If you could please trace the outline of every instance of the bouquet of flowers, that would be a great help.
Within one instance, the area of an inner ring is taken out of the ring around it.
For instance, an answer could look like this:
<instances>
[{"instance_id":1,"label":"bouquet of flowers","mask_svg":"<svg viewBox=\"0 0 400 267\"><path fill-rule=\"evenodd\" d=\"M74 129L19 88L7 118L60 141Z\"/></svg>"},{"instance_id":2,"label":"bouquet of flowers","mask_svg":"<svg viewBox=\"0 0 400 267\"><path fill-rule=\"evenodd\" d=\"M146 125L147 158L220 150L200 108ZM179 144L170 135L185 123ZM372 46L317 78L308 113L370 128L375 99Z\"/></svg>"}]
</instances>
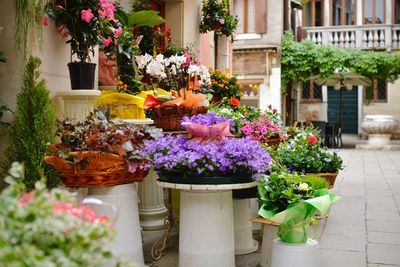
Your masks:
<instances>
[{"instance_id":1,"label":"bouquet of flowers","mask_svg":"<svg viewBox=\"0 0 400 267\"><path fill-rule=\"evenodd\" d=\"M173 136L169 135L161 137L147 143L145 153L154 164L155 169L163 173L173 173L185 177L214 177L240 176L251 177L255 180L262 174L268 171L272 161L268 153L255 141L245 139L229 138L223 138L229 136L230 132L214 126L220 125L225 123L229 123L229 119L219 117L214 114L209 115L198 115L193 117L189 120L185 119L186 123L203 126L204 130L197 132L192 132L194 138L189 138L184 135ZM218 135L213 133L218 131Z\"/></svg>"},{"instance_id":2,"label":"bouquet of flowers","mask_svg":"<svg viewBox=\"0 0 400 267\"><path fill-rule=\"evenodd\" d=\"M213 99L215 102L219 102L224 98L230 99L235 98L239 100L240 100L241 94L241 85L237 82L237 78L236 76L232 77L225 76L220 70L216 70L211 73L211 84L209 87L209 93L213 94Z\"/></svg>"},{"instance_id":3,"label":"bouquet of flowers","mask_svg":"<svg viewBox=\"0 0 400 267\"><path fill-rule=\"evenodd\" d=\"M205 33L211 31L219 32L233 39L233 35L237 27L238 23L238 17L233 17L230 13L230 4L229 0L224 0L220 1L216 0L203 0L202 5L202 20L200 24L200 33Z\"/></svg>"},{"instance_id":4,"label":"bouquet of flowers","mask_svg":"<svg viewBox=\"0 0 400 267\"><path fill-rule=\"evenodd\" d=\"M158 136L160 132L154 128L144 126L140 127L113 123L108 121L106 117L100 112L96 112L91 114L85 121L74 124L68 120L58 122L57 136L61 139L61 143L52 146L53 153L45 158L47 162L56 168L64 179L64 183L68 186L84 184L92 186L116 185L113 183L127 183L134 179L142 180L147 174L149 168L149 164L146 159L142 156L141 151L144 147L144 141Z\"/></svg>"},{"instance_id":5,"label":"bouquet of flowers","mask_svg":"<svg viewBox=\"0 0 400 267\"><path fill-rule=\"evenodd\" d=\"M45 177L36 183L33 191L27 192L23 181L25 170L22 164L14 162L5 180L9 185L0 195L0 252L0 261L3 266L82 266L93 267L98 266L114 258L111 252L106 248L112 241L115 233L107 216L98 216L89 206L81 205L76 205L76 201L68 191L59 189L47 190L45 186Z\"/></svg>"}]
</instances>

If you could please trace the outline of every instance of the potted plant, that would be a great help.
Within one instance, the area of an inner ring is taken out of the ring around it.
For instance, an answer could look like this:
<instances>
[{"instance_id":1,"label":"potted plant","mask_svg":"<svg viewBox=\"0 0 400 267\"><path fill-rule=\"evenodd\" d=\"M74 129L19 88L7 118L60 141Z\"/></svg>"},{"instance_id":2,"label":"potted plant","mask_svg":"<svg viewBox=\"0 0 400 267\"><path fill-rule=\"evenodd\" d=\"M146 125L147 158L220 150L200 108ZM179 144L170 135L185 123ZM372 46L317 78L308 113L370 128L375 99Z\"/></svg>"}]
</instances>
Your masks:
<instances>
[{"instance_id":1,"label":"potted plant","mask_svg":"<svg viewBox=\"0 0 400 267\"><path fill-rule=\"evenodd\" d=\"M223 138L231 135L229 131L229 120L212 114L206 114L204 115L198 115L185 119L186 128L193 138L190 138L185 135L167 135L148 142L144 151L145 153L153 163L154 167L159 173L160 179L172 182L181 183L208 184L230 184L251 181L251 178L256 179L262 174L268 171L270 167L271 159L269 155L256 141L244 139L230 138Z\"/></svg>"},{"instance_id":2,"label":"potted plant","mask_svg":"<svg viewBox=\"0 0 400 267\"><path fill-rule=\"evenodd\" d=\"M71 45L71 61L72 61L72 55L76 55L80 62L71 62L68 65L70 76L72 89L94 89L94 80L96 65L95 63L90 63L90 56L94 54L94 47L104 40L111 40L108 38L118 38L122 31L122 26L115 17L116 6L113 0L92 1L70 0L57 0L53 5L49 5L48 12L50 16L55 20L56 27L62 36L67 39L66 43Z\"/></svg>"},{"instance_id":3,"label":"potted plant","mask_svg":"<svg viewBox=\"0 0 400 267\"><path fill-rule=\"evenodd\" d=\"M210 102L217 104L222 103L227 99L231 100L230 99L234 98L240 101L241 95L241 85L237 81L237 76L229 77L225 75L219 70L216 70L211 73L211 83L208 91L213 97Z\"/></svg>"},{"instance_id":4,"label":"potted plant","mask_svg":"<svg viewBox=\"0 0 400 267\"><path fill-rule=\"evenodd\" d=\"M116 124L108 121L102 113L99 111L90 115L85 121L74 124L68 119L58 122L58 128L57 135L60 139L61 143L51 146L54 150L44 159L50 164L56 168L62 178L65 185L69 187L101 187L119 185L143 180L148 173L149 165L146 159L141 155L141 151L144 147L144 141L152 138L158 135L158 131L148 127L131 126L122 124Z\"/></svg>"},{"instance_id":5,"label":"potted plant","mask_svg":"<svg viewBox=\"0 0 400 267\"><path fill-rule=\"evenodd\" d=\"M111 226L111 222L106 216L98 215L87 205L78 205L71 193L65 190L55 189L48 191L44 182L46 177L38 178L33 191L28 191L23 181L26 173L23 165L14 161L5 180L10 185L0 193L0 232L0 243L5 245L0 247L0 261L3 266L86 266L91 267L98 266L112 259L116 259L119 264L124 263L116 258L106 247L112 242L114 235L114 230ZM123 266L133 266L128 263Z\"/></svg>"},{"instance_id":6,"label":"potted plant","mask_svg":"<svg viewBox=\"0 0 400 267\"><path fill-rule=\"evenodd\" d=\"M238 18L231 15L230 12L230 4L229 0L224 0L220 1L216 0L203 0L202 5L202 19L200 25L200 33L205 33L211 31L213 31L218 34L223 34L228 37L230 36L233 41L233 35L237 27L238 23Z\"/></svg>"},{"instance_id":7,"label":"potted plant","mask_svg":"<svg viewBox=\"0 0 400 267\"><path fill-rule=\"evenodd\" d=\"M327 179L331 187L333 187L338 171L343 168L343 163L341 158L337 155L337 151L330 152L327 148L322 146L318 136L311 133L303 132L298 132L294 139L292 139L280 145L277 154L277 160L291 171L295 171L305 173L314 173Z\"/></svg>"}]
</instances>

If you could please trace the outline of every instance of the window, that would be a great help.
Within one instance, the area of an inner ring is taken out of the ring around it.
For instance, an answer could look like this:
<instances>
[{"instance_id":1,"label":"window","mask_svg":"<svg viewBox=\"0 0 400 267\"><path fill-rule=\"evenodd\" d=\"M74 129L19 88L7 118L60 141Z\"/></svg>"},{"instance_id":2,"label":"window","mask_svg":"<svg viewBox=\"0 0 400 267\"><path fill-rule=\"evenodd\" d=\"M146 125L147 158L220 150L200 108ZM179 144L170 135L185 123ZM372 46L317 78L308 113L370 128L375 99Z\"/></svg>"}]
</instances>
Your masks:
<instances>
[{"instance_id":1,"label":"window","mask_svg":"<svg viewBox=\"0 0 400 267\"><path fill-rule=\"evenodd\" d=\"M373 85L374 86L366 87L365 90L365 100L372 102L387 102L387 82L383 80L374 80Z\"/></svg>"},{"instance_id":2,"label":"window","mask_svg":"<svg viewBox=\"0 0 400 267\"><path fill-rule=\"evenodd\" d=\"M331 24L334 25L354 25L355 23L356 18L355 17L356 15L355 0L330 0L331 2Z\"/></svg>"},{"instance_id":3,"label":"window","mask_svg":"<svg viewBox=\"0 0 400 267\"><path fill-rule=\"evenodd\" d=\"M314 101L319 102L317 101L322 101L322 86L321 86L317 84L312 80L311 80L303 83L302 92L302 100L307 101Z\"/></svg>"},{"instance_id":4,"label":"window","mask_svg":"<svg viewBox=\"0 0 400 267\"><path fill-rule=\"evenodd\" d=\"M400 0L393 0L393 2L394 14L393 12L394 19L393 23L396 24L400 24Z\"/></svg>"},{"instance_id":5,"label":"window","mask_svg":"<svg viewBox=\"0 0 400 267\"><path fill-rule=\"evenodd\" d=\"M324 26L324 8L323 10L324 4L324 0L312 0L306 4L303 9L303 26L307 27Z\"/></svg>"},{"instance_id":6,"label":"window","mask_svg":"<svg viewBox=\"0 0 400 267\"><path fill-rule=\"evenodd\" d=\"M239 21L237 29L237 33L266 33L266 0L234 0L234 14L238 17Z\"/></svg>"},{"instance_id":7,"label":"window","mask_svg":"<svg viewBox=\"0 0 400 267\"><path fill-rule=\"evenodd\" d=\"M380 24L384 23L385 19L385 1L383 0L364 0L363 3L363 12L364 24Z\"/></svg>"}]
</instances>

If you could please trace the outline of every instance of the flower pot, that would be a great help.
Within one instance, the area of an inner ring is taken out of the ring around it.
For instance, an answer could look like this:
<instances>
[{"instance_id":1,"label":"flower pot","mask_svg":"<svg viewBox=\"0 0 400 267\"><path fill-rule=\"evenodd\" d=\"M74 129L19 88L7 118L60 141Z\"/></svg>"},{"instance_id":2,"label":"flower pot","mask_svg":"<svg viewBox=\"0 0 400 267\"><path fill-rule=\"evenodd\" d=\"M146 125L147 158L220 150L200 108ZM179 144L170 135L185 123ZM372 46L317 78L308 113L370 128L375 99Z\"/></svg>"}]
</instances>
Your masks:
<instances>
[{"instance_id":1,"label":"flower pot","mask_svg":"<svg viewBox=\"0 0 400 267\"><path fill-rule=\"evenodd\" d=\"M320 265L318 249L318 241L310 239L308 239L306 243L285 243L280 240L280 238L276 238L273 242L272 257L271 263L271 267L285 267L289 266L308 267L319 267Z\"/></svg>"},{"instance_id":2,"label":"flower pot","mask_svg":"<svg viewBox=\"0 0 400 267\"><path fill-rule=\"evenodd\" d=\"M329 185L329 189L333 188L336 178L338 174L338 172L334 172L336 173L312 173L315 175L323 178L327 181Z\"/></svg>"},{"instance_id":3,"label":"flower pot","mask_svg":"<svg viewBox=\"0 0 400 267\"><path fill-rule=\"evenodd\" d=\"M192 176L186 177L178 173L170 172L158 172L159 180L166 182L184 184L231 184L244 183L253 182L250 176L246 175L228 176L210 177Z\"/></svg>"},{"instance_id":4,"label":"flower pot","mask_svg":"<svg viewBox=\"0 0 400 267\"><path fill-rule=\"evenodd\" d=\"M72 90L86 89L94 89L94 80L95 76L96 64L95 63L79 62L70 62L72 63L68 63L68 67L70 75L70 79L71 87Z\"/></svg>"},{"instance_id":5,"label":"flower pot","mask_svg":"<svg viewBox=\"0 0 400 267\"><path fill-rule=\"evenodd\" d=\"M216 34L221 34L222 28L223 27L219 25L215 25L217 26L214 26L214 30Z\"/></svg>"}]
</instances>

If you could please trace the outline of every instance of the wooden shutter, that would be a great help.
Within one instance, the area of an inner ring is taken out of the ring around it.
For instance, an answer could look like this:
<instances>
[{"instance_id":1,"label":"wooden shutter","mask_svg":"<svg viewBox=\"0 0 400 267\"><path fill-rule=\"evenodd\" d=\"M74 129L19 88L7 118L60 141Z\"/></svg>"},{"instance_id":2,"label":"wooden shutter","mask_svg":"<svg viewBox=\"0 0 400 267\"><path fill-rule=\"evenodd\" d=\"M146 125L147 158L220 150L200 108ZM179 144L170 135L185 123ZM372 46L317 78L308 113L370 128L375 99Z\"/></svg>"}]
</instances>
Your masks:
<instances>
[{"instance_id":1,"label":"wooden shutter","mask_svg":"<svg viewBox=\"0 0 400 267\"><path fill-rule=\"evenodd\" d=\"M257 33L261 34L266 33L267 25L266 15L267 11L267 0L255 0L256 14L255 21L256 29L256 33Z\"/></svg>"}]
</instances>

